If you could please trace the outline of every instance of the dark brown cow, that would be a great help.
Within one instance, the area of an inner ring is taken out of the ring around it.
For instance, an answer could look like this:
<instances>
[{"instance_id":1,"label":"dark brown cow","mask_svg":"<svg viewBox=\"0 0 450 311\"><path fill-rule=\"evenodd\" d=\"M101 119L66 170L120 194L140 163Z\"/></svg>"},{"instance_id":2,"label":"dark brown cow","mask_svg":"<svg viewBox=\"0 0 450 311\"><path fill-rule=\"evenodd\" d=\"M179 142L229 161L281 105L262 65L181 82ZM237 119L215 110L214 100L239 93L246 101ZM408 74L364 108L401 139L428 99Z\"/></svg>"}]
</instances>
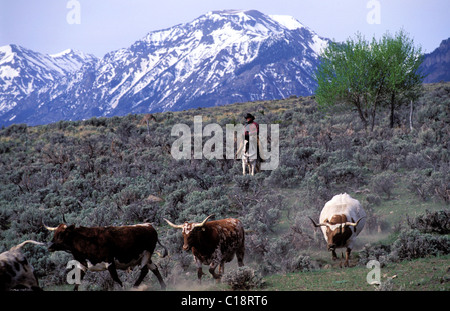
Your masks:
<instances>
[{"instance_id":1,"label":"dark brown cow","mask_svg":"<svg viewBox=\"0 0 450 311\"><path fill-rule=\"evenodd\" d=\"M210 215L202 223L192 223L186 222L182 225L176 225L165 219L166 222L171 226L182 230L184 241L183 250L187 251L192 250L198 270L198 278L200 283L203 274L202 269L202 264L209 265L209 271L216 280L219 281L224 272L224 266L225 262L229 262L233 259L235 254L237 258L239 266L244 266L243 260L245 251L244 240L245 238L243 226L240 220L232 218L206 222L214 215ZM219 264L219 273L215 274L215 269Z\"/></svg>"},{"instance_id":2,"label":"dark brown cow","mask_svg":"<svg viewBox=\"0 0 450 311\"><path fill-rule=\"evenodd\" d=\"M156 265L151 260L157 241L165 250L164 257L167 253L167 249L160 244L156 231L150 223L136 225L115 227L111 226L105 227L76 227L73 225L60 224L57 228L52 228L45 226L48 230L54 231L54 236L49 247L49 251L65 251L71 253L74 257L82 266L81 279L84 275L85 270L98 271L108 270L113 280L122 285L122 283L118 276L116 269L124 270L139 265L141 270L140 276L133 286L138 286L147 274L149 269L154 273L158 280L162 289L165 289L165 284ZM74 290L78 289L77 283Z\"/></svg>"},{"instance_id":3,"label":"dark brown cow","mask_svg":"<svg viewBox=\"0 0 450 311\"><path fill-rule=\"evenodd\" d=\"M35 291L43 290L39 286L39 284L33 269L21 251L22 246L28 243L31 243L39 245L44 245L46 244L31 240L27 240L14 247L7 251L0 254L0 291L7 291L13 289L22 288L31 289Z\"/></svg>"}]
</instances>

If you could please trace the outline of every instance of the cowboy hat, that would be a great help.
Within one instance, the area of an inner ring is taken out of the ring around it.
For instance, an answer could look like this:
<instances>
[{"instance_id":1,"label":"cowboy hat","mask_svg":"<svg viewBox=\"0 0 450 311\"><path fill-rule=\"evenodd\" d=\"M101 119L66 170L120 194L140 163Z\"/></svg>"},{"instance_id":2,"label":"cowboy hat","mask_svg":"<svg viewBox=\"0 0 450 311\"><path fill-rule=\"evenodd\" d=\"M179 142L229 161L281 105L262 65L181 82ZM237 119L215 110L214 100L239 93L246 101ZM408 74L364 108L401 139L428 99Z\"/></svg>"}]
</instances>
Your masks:
<instances>
[{"instance_id":1,"label":"cowboy hat","mask_svg":"<svg viewBox=\"0 0 450 311\"><path fill-rule=\"evenodd\" d=\"M247 113L245 117L244 116L245 119L250 118L253 120L256 118L252 115L253 114Z\"/></svg>"}]
</instances>

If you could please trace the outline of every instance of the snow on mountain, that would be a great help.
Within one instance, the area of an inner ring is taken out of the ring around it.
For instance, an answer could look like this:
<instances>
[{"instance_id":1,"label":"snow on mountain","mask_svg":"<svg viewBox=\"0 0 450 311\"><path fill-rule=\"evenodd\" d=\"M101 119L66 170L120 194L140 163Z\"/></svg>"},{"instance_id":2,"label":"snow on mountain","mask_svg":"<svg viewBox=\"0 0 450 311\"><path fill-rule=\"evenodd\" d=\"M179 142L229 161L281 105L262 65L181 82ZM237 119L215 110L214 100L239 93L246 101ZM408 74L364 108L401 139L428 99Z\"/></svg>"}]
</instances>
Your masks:
<instances>
[{"instance_id":1,"label":"snow on mountain","mask_svg":"<svg viewBox=\"0 0 450 311\"><path fill-rule=\"evenodd\" d=\"M84 64L97 61L96 57L90 54L86 54L82 52L73 50L72 49L68 49L56 54L49 55L53 60L53 62L60 68L64 70L65 74L72 73L80 69Z\"/></svg>"},{"instance_id":2,"label":"snow on mountain","mask_svg":"<svg viewBox=\"0 0 450 311\"><path fill-rule=\"evenodd\" d=\"M329 41L321 37L292 17L276 15L269 16L257 11L225 10L209 12L190 22L162 30L152 31L129 47L108 53L100 60L69 50L50 56L37 54L31 67L42 70L40 77L46 76L51 83L44 83L41 91L32 93L27 100L27 105L14 106L5 117L1 119L1 123L24 122L31 124L48 123L62 119L71 120L100 116L124 115L130 113L156 112L218 105L255 100L284 98L293 95L311 95L316 87L313 75L318 62L318 55ZM13 80L21 77L23 68L4 65L0 62L0 80L3 75ZM0 51L0 59L11 58L10 53L1 58L3 47ZM5 104L11 104L12 98Z\"/></svg>"},{"instance_id":3,"label":"snow on mountain","mask_svg":"<svg viewBox=\"0 0 450 311\"><path fill-rule=\"evenodd\" d=\"M54 56L45 55L22 47L13 44L0 47L0 117L3 122L11 120L17 121L14 114L5 116L15 108L23 108L18 105L29 101L32 94L36 92L43 93L51 89L51 85L61 82L61 79L78 70L87 62L95 61L95 57L80 52L72 51Z\"/></svg>"},{"instance_id":4,"label":"snow on mountain","mask_svg":"<svg viewBox=\"0 0 450 311\"><path fill-rule=\"evenodd\" d=\"M269 17L276 21L285 27L290 30L305 28L306 27L293 17L292 16L278 15L269 15Z\"/></svg>"}]
</instances>

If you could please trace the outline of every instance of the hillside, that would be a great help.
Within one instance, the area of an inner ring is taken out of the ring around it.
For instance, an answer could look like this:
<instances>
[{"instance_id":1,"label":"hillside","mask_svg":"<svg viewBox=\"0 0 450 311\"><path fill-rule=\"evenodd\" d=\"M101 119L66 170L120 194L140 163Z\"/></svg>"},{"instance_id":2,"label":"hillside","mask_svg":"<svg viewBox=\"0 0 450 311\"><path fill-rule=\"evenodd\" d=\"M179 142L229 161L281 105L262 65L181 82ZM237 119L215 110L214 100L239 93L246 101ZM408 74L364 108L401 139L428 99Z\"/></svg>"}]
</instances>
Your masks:
<instances>
[{"instance_id":1,"label":"hillside","mask_svg":"<svg viewBox=\"0 0 450 311\"><path fill-rule=\"evenodd\" d=\"M361 236L349 269L343 272L347 281L352 272L361 273L366 269L361 261L374 252L382 252L381 244L399 245L412 220L428 211L448 210L450 199L449 158L450 130L450 83L425 85L423 94L414 104L412 130L409 123L410 107L406 106L398 111L396 128L389 129L388 112L380 113L374 132L367 132L352 111L319 111L313 97L293 97L283 100L246 102L212 108L201 108L182 111L106 118L93 118L83 121L66 121L40 126L14 125L0 129L0 252L27 239L50 241L51 235L41 224L55 226L62 222L62 215L71 224L87 226L119 225L152 222L158 232L160 240L169 250L170 256L163 258L153 257L170 289L178 289L197 277L191 254L182 251L182 240L180 232L167 226L163 218L179 223L186 221L200 221L213 212L217 218L236 217L242 220L246 229L246 264L265 277L273 290L301 289L302 284L291 288L286 284L285 274L320 269L306 277L336 273L340 263L332 262L321 235L312 227L308 215L316 220L324 203L335 194L345 192L360 200L368 215L366 226ZM180 122L193 128L193 116L202 115L204 125L215 122L220 125L241 123L246 112L252 112L260 124L280 124L280 166L272 171L264 171L252 176L241 176L241 162L233 160L174 160L171 156L171 145L177 138L170 135L172 127ZM25 252L34 267L44 289L59 289L66 284L65 266L72 256L62 252L50 253L43 247L27 247ZM85 290L120 290L112 282L107 272L87 274L81 287ZM435 254L449 254L448 235L415 235L428 241L439 241ZM128 289L139 273L136 268L132 273L118 273ZM151 289L159 289L153 274L143 281ZM307 289L331 289L315 283ZM226 266L226 272L237 268L234 261ZM405 259L397 253L398 265ZM447 261L436 259L437 265L443 265ZM205 283L212 282L207 275Z\"/></svg>"}]
</instances>

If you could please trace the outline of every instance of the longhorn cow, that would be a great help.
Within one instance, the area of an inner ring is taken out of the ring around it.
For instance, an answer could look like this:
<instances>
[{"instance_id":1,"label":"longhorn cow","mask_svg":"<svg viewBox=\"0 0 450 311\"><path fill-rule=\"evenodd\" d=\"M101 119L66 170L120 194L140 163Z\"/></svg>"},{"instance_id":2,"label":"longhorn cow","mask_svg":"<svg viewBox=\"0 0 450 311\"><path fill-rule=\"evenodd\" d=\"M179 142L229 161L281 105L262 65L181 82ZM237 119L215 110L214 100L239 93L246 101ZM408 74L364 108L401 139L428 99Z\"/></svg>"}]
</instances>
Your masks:
<instances>
[{"instance_id":1,"label":"longhorn cow","mask_svg":"<svg viewBox=\"0 0 450 311\"><path fill-rule=\"evenodd\" d=\"M194 256L194 260L197 267L197 273L199 282L201 282L201 278L204 274L202 271L202 264L209 265L209 271L215 280L219 282L224 272L224 264L231 261L236 253L239 266L244 266L243 260L245 251L244 240L245 239L243 226L240 220L232 218L211 221L207 221L214 215L210 215L200 223L192 223L186 222L181 225L175 225L165 218L165 220L172 228L182 229L183 238L184 238L183 250L187 251L191 250ZM219 273L215 273L216 266L219 266Z\"/></svg>"},{"instance_id":2,"label":"longhorn cow","mask_svg":"<svg viewBox=\"0 0 450 311\"><path fill-rule=\"evenodd\" d=\"M0 254L0 291L5 291L18 288L24 288L31 289L34 291L38 291L42 290L39 286L39 284L32 267L28 262L26 258L21 251L21 249L25 244L30 243L38 245L46 245L43 243L31 240L27 240Z\"/></svg>"},{"instance_id":3,"label":"longhorn cow","mask_svg":"<svg viewBox=\"0 0 450 311\"><path fill-rule=\"evenodd\" d=\"M317 225L311 217L310 219L315 227L320 227L327 242L327 249L332 252L332 258L333 260L337 259L336 248L346 248L346 256L344 266L348 266L350 254L353 248L355 240L364 227L366 214L361 206L359 201L345 193L343 194L335 195L332 199L325 204L320 214L319 221Z\"/></svg>"},{"instance_id":4,"label":"longhorn cow","mask_svg":"<svg viewBox=\"0 0 450 311\"><path fill-rule=\"evenodd\" d=\"M54 231L53 238L48 248L51 251L65 251L70 253L75 257L73 258L81 264L81 278L83 278L86 270L95 271L99 271L108 270L113 280L122 285L117 273L117 269L125 270L139 265L141 272L134 286L138 286L147 274L149 269L154 273L158 280L163 290L166 286L156 265L152 262L151 257L158 242L165 250L164 257L167 253L167 249L159 242L157 232L150 223L139 224L127 226L87 227L62 224L57 227L49 227L44 225L47 230ZM77 290L79 284L76 284L74 290Z\"/></svg>"}]
</instances>

